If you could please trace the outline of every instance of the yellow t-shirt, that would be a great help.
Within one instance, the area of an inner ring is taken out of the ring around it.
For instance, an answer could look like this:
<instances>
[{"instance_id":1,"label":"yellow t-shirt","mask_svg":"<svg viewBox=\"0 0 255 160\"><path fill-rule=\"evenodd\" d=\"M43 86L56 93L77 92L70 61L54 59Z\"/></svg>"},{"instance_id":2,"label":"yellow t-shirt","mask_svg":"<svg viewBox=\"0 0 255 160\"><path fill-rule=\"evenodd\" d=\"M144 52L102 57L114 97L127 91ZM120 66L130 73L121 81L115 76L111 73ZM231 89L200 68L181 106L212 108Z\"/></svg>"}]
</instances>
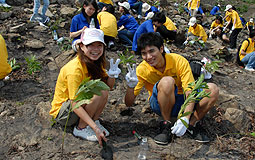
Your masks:
<instances>
[{"instance_id":1,"label":"yellow t-shirt","mask_svg":"<svg viewBox=\"0 0 255 160\"><path fill-rule=\"evenodd\" d=\"M100 0L98 1L106 4L110 4L113 5L113 4L112 0Z\"/></svg>"},{"instance_id":2,"label":"yellow t-shirt","mask_svg":"<svg viewBox=\"0 0 255 160\"><path fill-rule=\"evenodd\" d=\"M173 30L177 30L176 26L174 24L170 18L166 17L166 22L162 25L166 26L167 29L172 31Z\"/></svg>"},{"instance_id":3,"label":"yellow t-shirt","mask_svg":"<svg viewBox=\"0 0 255 160\"><path fill-rule=\"evenodd\" d=\"M240 18L237 12L233 10L231 11L232 13L230 16L233 24L234 22L235 18L236 19L235 28L243 28L243 26Z\"/></svg>"},{"instance_id":4,"label":"yellow t-shirt","mask_svg":"<svg viewBox=\"0 0 255 160\"><path fill-rule=\"evenodd\" d=\"M64 66L61 68L56 84L54 97L52 103L52 107L49 113L51 114L55 119L58 114L63 102L64 102L70 99L70 100L74 100L75 98L76 91L83 80L89 76L88 71L86 65L82 65L78 56L77 57L70 61ZM106 72L104 76L107 76Z\"/></svg>"},{"instance_id":5,"label":"yellow t-shirt","mask_svg":"<svg viewBox=\"0 0 255 160\"><path fill-rule=\"evenodd\" d=\"M99 22L100 28L104 33L104 35L114 37L114 38L116 37L118 32L117 31L117 21L114 15L106 11L101 11L103 12L98 13L97 18Z\"/></svg>"},{"instance_id":6,"label":"yellow t-shirt","mask_svg":"<svg viewBox=\"0 0 255 160\"><path fill-rule=\"evenodd\" d=\"M194 9L199 8L200 4L200 0L192 0L191 5L191 9Z\"/></svg>"},{"instance_id":7,"label":"yellow t-shirt","mask_svg":"<svg viewBox=\"0 0 255 160\"><path fill-rule=\"evenodd\" d=\"M232 12L226 11L225 15L226 19L225 19L228 23L231 19Z\"/></svg>"},{"instance_id":8,"label":"yellow t-shirt","mask_svg":"<svg viewBox=\"0 0 255 160\"><path fill-rule=\"evenodd\" d=\"M208 37L205 31L201 25L199 24L197 24L197 26L195 28L190 26L188 32L190 32L194 35L200 37L202 37L202 39L205 43L206 42Z\"/></svg>"},{"instance_id":9,"label":"yellow t-shirt","mask_svg":"<svg viewBox=\"0 0 255 160\"><path fill-rule=\"evenodd\" d=\"M246 24L246 28L248 26L252 26L254 29L254 22L247 22Z\"/></svg>"},{"instance_id":10,"label":"yellow t-shirt","mask_svg":"<svg viewBox=\"0 0 255 160\"><path fill-rule=\"evenodd\" d=\"M143 86L147 89L150 96L152 95L153 87L156 83L164 77L166 76L170 76L175 79L175 84L177 85L178 89L178 94L183 94L183 88L185 92L185 90L189 90L187 87L190 82L194 82L194 80L190 66L188 61L183 57L177 54L173 53L169 54L165 54L166 65L165 69L163 73L157 70L153 67L149 65L146 61L142 61L138 66L136 70L137 75L138 79L138 83L134 89L134 95L138 95L143 87Z\"/></svg>"},{"instance_id":11,"label":"yellow t-shirt","mask_svg":"<svg viewBox=\"0 0 255 160\"><path fill-rule=\"evenodd\" d=\"M223 28L223 23L221 24L216 23L216 20L212 22L214 23L211 24L211 29L213 29L219 26Z\"/></svg>"},{"instance_id":12,"label":"yellow t-shirt","mask_svg":"<svg viewBox=\"0 0 255 160\"><path fill-rule=\"evenodd\" d=\"M6 78L4 77L7 76L12 70L11 66L9 65L7 61L8 57L8 54L5 41L1 34L0 35L0 79Z\"/></svg>"},{"instance_id":13,"label":"yellow t-shirt","mask_svg":"<svg viewBox=\"0 0 255 160\"><path fill-rule=\"evenodd\" d=\"M246 40L242 43L239 54L240 58L241 61L245 56L246 55L241 54L241 50L245 50L244 51L246 50L246 53L250 53L254 51L255 51L255 46L254 48L255 42L252 42L251 38L249 38L248 37L249 43L250 41L249 46L248 45L248 41ZM248 46L248 48L246 47Z\"/></svg>"}]
</instances>

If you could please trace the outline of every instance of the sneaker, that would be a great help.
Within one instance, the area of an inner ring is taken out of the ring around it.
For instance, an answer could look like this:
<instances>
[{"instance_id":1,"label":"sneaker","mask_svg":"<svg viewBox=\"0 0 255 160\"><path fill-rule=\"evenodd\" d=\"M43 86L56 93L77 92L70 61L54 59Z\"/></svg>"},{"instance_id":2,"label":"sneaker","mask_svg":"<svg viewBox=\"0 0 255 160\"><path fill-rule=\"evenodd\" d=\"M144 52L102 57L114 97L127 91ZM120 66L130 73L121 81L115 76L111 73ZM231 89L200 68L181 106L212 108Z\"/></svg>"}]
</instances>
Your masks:
<instances>
[{"instance_id":1,"label":"sneaker","mask_svg":"<svg viewBox=\"0 0 255 160\"><path fill-rule=\"evenodd\" d=\"M39 22L43 23L43 17L39 14L33 14L30 19L31 22Z\"/></svg>"},{"instance_id":2,"label":"sneaker","mask_svg":"<svg viewBox=\"0 0 255 160\"><path fill-rule=\"evenodd\" d=\"M43 22L44 24L49 22L50 20L50 18L46 16L43 16L42 20L42 24Z\"/></svg>"},{"instance_id":3,"label":"sneaker","mask_svg":"<svg viewBox=\"0 0 255 160\"><path fill-rule=\"evenodd\" d=\"M245 70L250 71L255 71L253 68L250 68L246 66L245 69Z\"/></svg>"},{"instance_id":4,"label":"sneaker","mask_svg":"<svg viewBox=\"0 0 255 160\"><path fill-rule=\"evenodd\" d=\"M80 130L75 127L74 128L73 132L74 136L79 137L83 139L85 139L89 141L97 141L97 138L95 133L91 127L89 126L87 126L87 127Z\"/></svg>"},{"instance_id":5,"label":"sneaker","mask_svg":"<svg viewBox=\"0 0 255 160\"><path fill-rule=\"evenodd\" d=\"M137 18L140 19L143 17L140 15L139 14Z\"/></svg>"},{"instance_id":6,"label":"sneaker","mask_svg":"<svg viewBox=\"0 0 255 160\"><path fill-rule=\"evenodd\" d=\"M105 136L109 136L109 131L101 125L99 120L96 120L95 122L97 126L98 126L101 131L105 132Z\"/></svg>"},{"instance_id":7,"label":"sneaker","mask_svg":"<svg viewBox=\"0 0 255 160\"><path fill-rule=\"evenodd\" d=\"M0 3L0 7L1 6L5 8L11 8L11 6L6 3Z\"/></svg>"},{"instance_id":8,"label":"sneaker","mask_svg":"<svg viewBox=\"0 0 255 160\"><path fill-rule=\"evenodd\" d=\"M155 144L156 143L162 145L168 145L166 144L170 143L172 137L171 130L171 122L167 121L163 121L163 124L162 122L160 129L161 127L161 133L154 137Z\"/></svg>"},{"instance_id":9,"label":"sneaker","mask_svg":"<svg viewBox=\"0 0 255 160\"><path fill-rule=\"evenodd\" d=\"M190 126L188 127L186 132L188 135L190 137L196 141L201 143L205 143L210 142L210 140L206 134L206 132L204 128L199 124L199 121L196 126L197 127Z\"/></svg>"}]
</instances>

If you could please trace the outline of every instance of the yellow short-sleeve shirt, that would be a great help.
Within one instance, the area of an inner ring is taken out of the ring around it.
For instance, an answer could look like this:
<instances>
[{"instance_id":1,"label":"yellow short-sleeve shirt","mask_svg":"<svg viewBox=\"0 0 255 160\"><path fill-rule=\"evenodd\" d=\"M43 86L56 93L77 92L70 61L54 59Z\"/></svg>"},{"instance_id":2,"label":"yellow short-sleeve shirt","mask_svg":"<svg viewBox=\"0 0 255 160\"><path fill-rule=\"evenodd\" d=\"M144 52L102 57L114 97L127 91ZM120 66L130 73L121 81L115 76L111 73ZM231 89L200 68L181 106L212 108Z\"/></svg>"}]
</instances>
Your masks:
<instances>
[{"instance_id":1,"label":"yellow short-sleeve shirt","mask_svg":"<svg viewBox=\"0 0 255 160\"><path fill-rule=\"evenodd\" d=\"M205 43L206 42L208 37L203 27L199 24L197 24L195 28L191 26L189 28L188 32L190 32L194 35L200 37L202 37L202 39Z\"/></svg>"},{"instance_id":2,"label":"yellow short-sleeve shirt","mask_svg":"<svg viewBox=\"0 0 255 160\"><path fill-rule=\"evenodd\" d=\"M98 13L97 17L100 27L100 28L104 33L104 35L114 37L114 38L116 37L118 32L117 31L117 21L114 15L108 12L104 11L103 11L99 13Z\"/></svg>"},{"instance_id":3,"label":"yellow short-sleeve shirt","mask_svg":"<svg viewBox=\"0 0 255 160\"><path fill-rule=\"evenodd\" d=\"M232 14L230 16L233 24L235 19L236 19L235 28L243 28L243 26L240 18L237 12L233 10L232 9Z\"/></svg>"},{"instance_id":4,"label":"yellow short-sleeve shirt","mask_svg":"<svg viewBox=\"0 0 255 160\"><path fill-rule=\"evenodd\" d=\"M138 83L134 89L134 95L138 95L143 87L147 89L150 96L152 95L153 87L156 83L164 77L166 76L170 76L175 79L175 84L177 85L178 89L178 94L183 94L183 89L184 91L188 90L188 84L192 82L194 82L194 80L190 66L188 61L183 57L177 54L173 53L169 54L165 54L166 67L163 73L157 70L153 67L149 65L146 61L142 61L138 66L136 70L137 75L138 79Z\"/></svg>"},{"instance_id":5,"label":"yellow short-sleeve shirt","mask_svg":"<svg viewBox=\"0 0 255 160\"><path fill-rule=\"evenodd\" d=\"M64 102L70 99L70 100L74 100L75 98L76 91L81 83L85 78L89 77L88 71L86 65L82 65L81 61L80 63L80 59L77 55L77 57L70 61L64 66L61 68L56 84L54 97L52 103L52 107L49 113L51 114L55 119L58 114L63 102ZM104 76L107 76L106 72Z\"/></svg>"},{"instance_id":6,"label":"yellow short-sleeve shirt","mask_svg":"<svg viewBox=\"0 0 255 160\"><path fill-rule=\"evenodd\" d=\"M113 4L112 0L100 0L98 1L106 4L110 4L113 5Z\"/></svg>"},{"instance_id":7,"label":"yellow short-sleeve shirt","mask_svg":"<svg viewBox=\"0 0 255 160\"><path fill-rule=\"evenodd\" d=\"M246 25L246 27L251 26L253 26L254 28L254 23L252 22L247 22Z\"/></svg>"},{"instance_id":8,"label":"yellow short-sleeve shirt","mask_svg":"<svg viewBox=\"0 0 255 160\"><path fill-rule=\"evenodd\" d=\"M211 24L211 29L213 29L219 26L222 27L223 27L223 23L221 24L216 23L216 20L212 22L214 23Z\"/></svg>"},{"instance_id":9,"label":"yellow short-sleeve shirt","mask_svg":"<svg viewBox=\"0 0 255 160\"><path fill-rule=\"evenodd\" d=\"M200 0L192 0L191 5L191 9L194 9L199 8L200 4Z\"/></svg>"},{"instance_id":10,"label":"yellow short-sleeve shirt","mask_svg":"<svg viewBox=\"0 0 255 160\"><path fill-rule=\"evenodd\" d=\"M167 29L173 31L173 30L177 30L176 26L174 24L170 18L166 17L166 22L162 25L166 26Z\"/></svg>"},{"instance_id":11,"label":"yellow short-sleeve shirt","mask_svg":"<svg viewBox=\"0 0 255 160\"><path fill-rule=\"evenodd\" d=\"M252 42L251 38L248 38L249 42L250 42L248 47L248 42L246 39L242 44L239 52L240 60L241 60L246 56L240 53L242 52L240 51L244 50L245 52L245 49L247 54L248 52L248 54L254 51L255 51L254 44L255 46L255 42Z\"/></svg>"},{"instance_id":12,"label":"yellow short-sleeve shirt","mask_svg":"<svg viewBox=\"0 0 255 160\"><path fill-rule=\"evenodd\" d=\"M11 66L9 65L7 61L8 57L8 54L5 41L1 34L0 35L0 79L6 78L4 77L7 76L12 70Z\"/></svg>"},{"instance_id":13,"label":"yellow short-sleeve shirt","mask_svg":"<svg viewBox=\"0 0 255 160\"><path fill-rule=\"evenodd\" d=\"M225 15L226 19L225 19L228 23L231 19L232 12L226 11Z\"/></svg>"}]
</instances>

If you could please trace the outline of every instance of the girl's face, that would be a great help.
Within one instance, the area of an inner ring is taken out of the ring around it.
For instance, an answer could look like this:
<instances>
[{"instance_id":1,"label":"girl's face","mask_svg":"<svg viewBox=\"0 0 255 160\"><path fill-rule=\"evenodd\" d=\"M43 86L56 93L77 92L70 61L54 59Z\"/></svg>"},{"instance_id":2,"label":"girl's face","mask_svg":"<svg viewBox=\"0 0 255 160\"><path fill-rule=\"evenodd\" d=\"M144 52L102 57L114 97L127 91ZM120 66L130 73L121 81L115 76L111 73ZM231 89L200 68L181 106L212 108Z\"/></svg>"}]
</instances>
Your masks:
<instances>
[{"instance_id":1,"label":"girl's face","mask_svg":"<svg viewBox=\"0 0 255 160\"><path fill-rule=\"evenodd\" d=\"M93 5L89 4L88 6L84 5L83 7L85 11L85 12L90 18L95 12L95 7L94 9Z\"/></svg>"},{"instance_id":2,"label":"girl's face","mask_svg":"<svg viewBox=\"0 0 255 160\"><path fill-rule=\"evenodd\" d=\"M124 12L124 8L121 6L119 6L119 11L120 13Z\"/></svg>"},{"instance_id":3,"label":"girl's face","mask_svg":"<svg viewBox=\"0 0 255 160\"><path fill-rule=\"evenodd\" d=\"M220 20L216 19L218 20L214 21L218 24L220 24Z\"/></svg>"},{"instance_id":4,"label":"girl's face","mask_svg":"<svg viewBox=\"0 0 255 160\"><path fill-rule=\"evenodd\" d=\"M83 51L84 55L88 57L90 60L95 61L99 59L103 54L104 50L104 44L101 42L94 42L90 44L86 46L87 45L81 44L81 50Z\"/></svg>"}]
</instances>

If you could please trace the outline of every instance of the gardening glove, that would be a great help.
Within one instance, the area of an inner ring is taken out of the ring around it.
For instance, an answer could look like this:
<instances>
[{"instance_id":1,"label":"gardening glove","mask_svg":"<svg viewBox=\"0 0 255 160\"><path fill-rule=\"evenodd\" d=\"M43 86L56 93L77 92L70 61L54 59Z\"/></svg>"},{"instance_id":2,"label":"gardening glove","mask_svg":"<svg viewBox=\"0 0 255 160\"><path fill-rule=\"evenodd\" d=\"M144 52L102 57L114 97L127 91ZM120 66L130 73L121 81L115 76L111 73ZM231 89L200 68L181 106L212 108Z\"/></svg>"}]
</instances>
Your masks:
<instances>
[{"instance_id":1,"label":"gardening glove","mask_svg":"<svg viewBox=\"0 0 255 160\"><path fill-rule=\"evenodd\" d=\"M187 124L188 125L189 125L189 121L188 118L184 117L182 117L176 121L174 125L171 129L172 130L171 132L172 134L176 134L176 136L180 136L179 137L184 135L187 129L186 127L180 119L184 120Z\"/></svg>"},{"instance_id":2,"label":"gardening glove","mask_svg":"<svg viewBox=\"0 0 255 160\"><path fill-rule=\"evenodd\" d=\"M183 45L187 45L188 41L187 39L183 44Z\"/></svg>"},{"instance_id":3,"label":"gardening glove","mask_svg":"<svg viewBox=\"0 0 255 160\"><path fill-rule=\"evenodd\" d=\"M108 72L107 73L110 78L118 78L118 77L121 72L121 71L118 67L119 62L120 64L120 59L117 59L115 65L114 63L112 57L110 60L110 68Z\"/></svg>"},{"instance_id":4,"label":"gardening glove","mask_svg":"<svg viewBox=\"0 0 255 160\"><path fill-rule=\"evenodd\" d=\"M129 63L127 64L128 70L128 74L127 72L125 79L126 77L127 84L130 88L134 88L137 84L138 83L138 79L136 73L136 64L133 64L133 65L132 69Z\"/></svg>"},{"instance_id":5,"label":"gardening glove","mask_svg":"<svg viewBox=\"0 0 255 160\"><path fill-rule=\"evenodd\" d=\"M212 35L210 33L209 35L209 39L212 39Z\"/></svg>"},{"instance_id":6,"label":"gardening glove","mask_svg":"<svg viewBox=\"0 0 255 160\"><path fill-rule=\"evenodd\" d=\"M202 40L197 41L201 44L204 44L204 41Z\"/></svg>"},{"instance_id":7,"label":"gardening glove","mask_svg":"<svg viewBox=\"0 0 255 160\"><path fill-rule=\"evenodd\" d=\"M232 29L232 32L235 28L233 24L231 31Z\"/></svg>"},{"instance_id":8,"label":"gardening glove","mask_svg":"<svg viewBox=\"0 0 255 160\"><path fill-rule=\"evenodd\" d=\"M195 12L198 12L198 8L194 9L197 11Z\"/></svg>"},{"instance_id":9,"label":"gardening glove","mask_svg":"<svg viewBox=\"0 0 255 160\"><path fill-rule=\"evenodd\" d=\"M196 42L192 40L193 41L188 42L192 45Z\"/></svg>"},{"instance_id":10,"label":"gardening glove","mask_svg":"<svg viewBox=\"0 0 255 160\"><path fill-rule=\"evenodd\" d=\"M226 29L226 27L223 27L223 33Z\"/></svg>"}]
</instances>

